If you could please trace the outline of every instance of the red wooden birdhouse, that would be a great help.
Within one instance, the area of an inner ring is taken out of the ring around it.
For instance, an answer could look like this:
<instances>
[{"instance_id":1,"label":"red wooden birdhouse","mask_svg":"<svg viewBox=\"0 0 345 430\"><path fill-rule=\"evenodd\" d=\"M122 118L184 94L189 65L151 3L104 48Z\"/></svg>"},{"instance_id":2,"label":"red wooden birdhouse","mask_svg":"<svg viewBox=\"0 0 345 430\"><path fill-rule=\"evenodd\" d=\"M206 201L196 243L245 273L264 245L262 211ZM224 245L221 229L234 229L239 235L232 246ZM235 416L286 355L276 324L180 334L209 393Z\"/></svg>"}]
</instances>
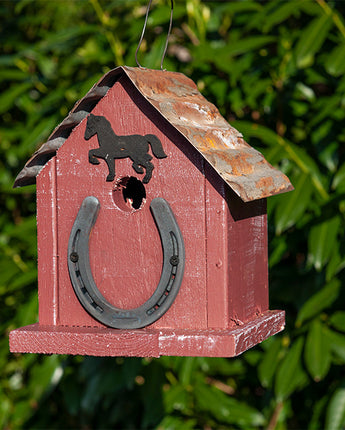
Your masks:
<instances>
[{"instance_id":1,"label":"red wooden birdhouse","mask_svg":"<svg viewBox=\"0 0 345 430\"><path fill-rule=\"evenodd\" d=\"M15 352L78 354L106 356L151 356L170 355L235 356L284 328L284 311L269 311L268 296L266 197L291 190L292 186L286 176L272 167L259 152L248 145L241 136L198 91L196 85L183 74L120 66L106 74L75 106L71 112L27 163L16 179L15 186L37 183L38 267L39 323L12 331L10 335L10 350Z\"/></svg>"}]
</instances>

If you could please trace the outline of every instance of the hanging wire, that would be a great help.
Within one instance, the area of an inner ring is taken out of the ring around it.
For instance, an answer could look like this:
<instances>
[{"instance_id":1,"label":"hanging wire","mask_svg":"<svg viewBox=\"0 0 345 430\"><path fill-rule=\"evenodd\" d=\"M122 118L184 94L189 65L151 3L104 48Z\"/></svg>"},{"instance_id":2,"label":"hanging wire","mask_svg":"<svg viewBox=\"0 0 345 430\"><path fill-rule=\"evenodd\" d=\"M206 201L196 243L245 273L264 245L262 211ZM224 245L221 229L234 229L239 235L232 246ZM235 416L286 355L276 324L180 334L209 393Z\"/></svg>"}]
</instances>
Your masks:
<instances>
[{"instance_id":1,"label":"hanging wire","mask_svg":"<svg viewBox=\"0 0 345 430\"><path fill-rule=\"evenodd\" d=\"M138 67L143 68L139 62L138 59L138 53L143 40L147 25L149 12L153 0L149 0L149 1L146 12L145 20L141 36L135 53L135 60ZM171 33L173 17L173 0L171 0L171 6L170 19L168 31L164 49L161 60L161 62L160 67L163 72L163 64L165 56L167 51L169 39L169 37Z\"/></svg>"},{"instance_id":2,"label":"hanging wire","mask_svg":"<svg viewBox=\"0 0 345 430\"><path fill-rule=\"evenodd\" d=\"M168 31L166 41L165 46L162 57L160 66L161 68L162 71L163 69L163 64L165 56L167 51L169 39L171 32L172 28L173 16L173 6L174 8L173 0L171 0L171 4L170 19Z\"/></svg>"}]
</instances>

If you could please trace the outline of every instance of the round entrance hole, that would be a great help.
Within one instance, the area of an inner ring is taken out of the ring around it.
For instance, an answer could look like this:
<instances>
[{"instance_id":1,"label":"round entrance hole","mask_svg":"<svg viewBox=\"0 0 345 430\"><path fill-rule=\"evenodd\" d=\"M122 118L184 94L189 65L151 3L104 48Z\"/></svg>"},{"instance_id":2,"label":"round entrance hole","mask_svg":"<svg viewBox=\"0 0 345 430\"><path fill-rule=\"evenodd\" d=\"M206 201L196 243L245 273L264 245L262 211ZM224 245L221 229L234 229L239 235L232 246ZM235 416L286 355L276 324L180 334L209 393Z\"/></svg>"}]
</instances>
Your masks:
<instances>
[{"instance_id":1,"label":"round entrance hole","mask_svg":"<svg viewBox=\"0 0 345 430\"><path fill-rule=\"evenodd\" d=\"M119 209L129 212L140 209L144 205L146 201L146 191L144 186L142 182L136 178L127 176L127 177L120 178L117 182L113 191L113 198L114 202Z\"/></svg>"}]
</instances>

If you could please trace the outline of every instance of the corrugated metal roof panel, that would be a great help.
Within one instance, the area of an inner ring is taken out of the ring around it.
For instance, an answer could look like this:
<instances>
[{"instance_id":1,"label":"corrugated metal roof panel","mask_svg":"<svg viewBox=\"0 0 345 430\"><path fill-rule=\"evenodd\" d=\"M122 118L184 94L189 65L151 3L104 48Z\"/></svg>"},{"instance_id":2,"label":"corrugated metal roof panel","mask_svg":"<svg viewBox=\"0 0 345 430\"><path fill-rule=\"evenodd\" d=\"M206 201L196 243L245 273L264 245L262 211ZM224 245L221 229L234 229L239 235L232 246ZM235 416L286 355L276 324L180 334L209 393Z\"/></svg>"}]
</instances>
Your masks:
<instances>
[{"instance_id":1,"label":"corrugated metal roof panel","mask_svg":"<svg viewBox=\"0 0 345 430\"><path fill-rule=\"evenodd\" d=\"M285 175L270 165L259 152L250 146L243 140L242 135L223 118L216 107L202 96L193 81L180 73L128 67L119 67L109 72L91 89L87 95L76 104L69 115L54 131L48 140L33 156L27 163L16 179L15 186L20 186L35 182L35 178L40 169L64 142L73 128L92 110L99 100L118 79L122 74L126 74L135 87L146 100L201 153L228 185L240 196L243 201L250 201L292 190L292 185Z\"/></svg>"}]
</instances>

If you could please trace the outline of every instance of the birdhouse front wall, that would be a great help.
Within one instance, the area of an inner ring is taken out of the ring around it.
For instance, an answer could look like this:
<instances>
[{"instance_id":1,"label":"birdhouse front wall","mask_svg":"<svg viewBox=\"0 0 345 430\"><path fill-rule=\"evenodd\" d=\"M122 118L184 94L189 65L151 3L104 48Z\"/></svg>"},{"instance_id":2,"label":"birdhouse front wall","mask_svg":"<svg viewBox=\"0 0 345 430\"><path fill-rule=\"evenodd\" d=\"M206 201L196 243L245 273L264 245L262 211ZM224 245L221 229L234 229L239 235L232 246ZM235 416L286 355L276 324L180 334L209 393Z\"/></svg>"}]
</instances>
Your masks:
<instances>
[{"instance_id":1,"label":"birdhouse front wall","mask_svg":"<svg viewBox=\"0 0 345 430\"><path fill-rule=\"evenodd\" d=\"M161 276L163 254L159 234L149 207L154 198L161 197L167 200L172 209L183 236L186 256L184 276L179 293L170 309L150 327L159 329L164 328L189 329L230 328L250 320L268 308L266 201L243 203L229 188L203 158L134 88L127 77L123 75L92 110L93 115L106 117L117 135L156 135L168 157L160 159L153 156L154 167L151 178L145 186L146 197L140 209L134 209L122 198L121 187L129 177L142 181L144 175L135 171L129 158L115 159L115 181L106 181L108 169L103 159L98 165L90 164L88 157L89 151L98 147L97 136L84 140L87 118L76 126L64 144L42 170L37 179L39 302L39 324L53 325L102 327L80 304L71 285L67 266L68 256L67 247L73 224L83 200L88 196L95 196L100 202L100 211L90 236L90 264L95 283L105 298L116 307L128 309L142 305L154 292Z\"/></svg>"}]
</instances>

